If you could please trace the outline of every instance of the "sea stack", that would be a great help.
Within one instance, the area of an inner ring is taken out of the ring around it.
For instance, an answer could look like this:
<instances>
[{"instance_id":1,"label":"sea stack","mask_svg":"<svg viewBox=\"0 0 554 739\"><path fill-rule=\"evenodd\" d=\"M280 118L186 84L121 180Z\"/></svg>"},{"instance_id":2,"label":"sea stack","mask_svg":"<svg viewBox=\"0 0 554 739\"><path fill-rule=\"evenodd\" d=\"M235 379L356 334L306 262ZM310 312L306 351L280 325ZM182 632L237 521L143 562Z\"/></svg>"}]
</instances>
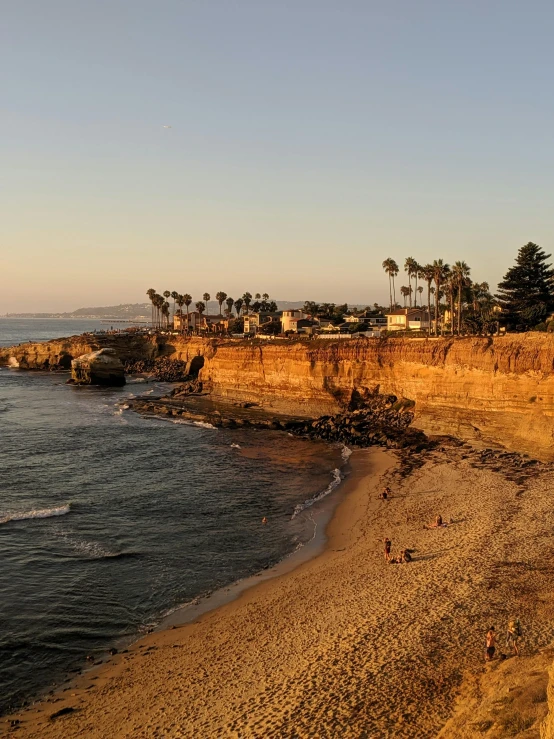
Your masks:
<instances>
[{"instance_id":1,"label":"sea stack","mask_svg":"<svg viewBox=\"0 0 554 739\"><path fill-rule=\"evenodd\" d=\"M73 384L88 385L121 386L125 384L124 367L115 350L111 348L104 348L97 351L82 355L71 362L72 374L71 380Z\"/></svg>"}]
</instances>

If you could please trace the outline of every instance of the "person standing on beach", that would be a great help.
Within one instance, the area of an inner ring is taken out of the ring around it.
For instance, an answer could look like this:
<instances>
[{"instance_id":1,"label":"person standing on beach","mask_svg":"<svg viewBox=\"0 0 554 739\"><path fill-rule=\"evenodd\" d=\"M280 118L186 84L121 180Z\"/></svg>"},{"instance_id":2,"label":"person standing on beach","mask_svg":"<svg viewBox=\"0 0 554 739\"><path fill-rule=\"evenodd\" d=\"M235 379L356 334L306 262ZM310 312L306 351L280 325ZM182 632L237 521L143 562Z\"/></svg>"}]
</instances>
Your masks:
<instances>
[{"instance_id":1,"label":"person standing on beach","mask_svg":"<svg viewBox=\"0 0 554 739\"><path fill-rule=\"evenodd\" d=\"M506 640L506 646L512 646L515 655L519 657L519 650L518 641L521 636L521 627L519 619L511 619L508 625Z\"/></svg>"},{"instance_id":2,"label":"person standing on beach","mask_svg":"<svg viewBox=\"0 0 554 739\"><path fill-rule=\"evenodd\" d=\"M391 549L392 543L390 539L385 537L384 542L384 551L385 561L390 562L391 556Z\"/></svg>"},{"instance_id":3,"label":"person standing on beach","mask_svg":"<svg viewBox=\"0 0 554 739\"><path fill-rule=\"evenodd\" d=\"M485 658L486 662L493 660L496 648L496 637L495 630L494 626L491 626L488 631L486 637L486 654Z\"/></svg>"}]
</instances>

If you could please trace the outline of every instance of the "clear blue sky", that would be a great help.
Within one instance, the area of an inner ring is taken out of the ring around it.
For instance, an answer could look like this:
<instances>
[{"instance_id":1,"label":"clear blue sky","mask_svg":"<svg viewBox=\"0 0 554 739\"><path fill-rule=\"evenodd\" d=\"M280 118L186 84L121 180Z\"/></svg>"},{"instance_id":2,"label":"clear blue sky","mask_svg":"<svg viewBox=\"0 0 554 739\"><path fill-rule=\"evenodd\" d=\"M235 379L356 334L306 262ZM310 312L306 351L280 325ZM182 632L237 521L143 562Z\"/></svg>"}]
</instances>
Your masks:
<instances>
[{"instance_id":1,"label":"clear blue sky","mask_svg":"<svg viewBox=\"0 0 554 739\"><path fill-rule=\"evenodd\" d=\"M554 5L549 2L501 0L382 0L235 0L15 0L1 4L0 61L3 72L0 100L1 211L0 225L1 311L71 309L84 305L142 301L147 287L200 294L222 289L235 297L246 290L265 292L279 299L360 302L387 301L388 286L380 265L385 257L468 261L474 278L496 285L522 244L531 240L554 252L554 97L552 93Z\"/></svg>"}]
</instances>

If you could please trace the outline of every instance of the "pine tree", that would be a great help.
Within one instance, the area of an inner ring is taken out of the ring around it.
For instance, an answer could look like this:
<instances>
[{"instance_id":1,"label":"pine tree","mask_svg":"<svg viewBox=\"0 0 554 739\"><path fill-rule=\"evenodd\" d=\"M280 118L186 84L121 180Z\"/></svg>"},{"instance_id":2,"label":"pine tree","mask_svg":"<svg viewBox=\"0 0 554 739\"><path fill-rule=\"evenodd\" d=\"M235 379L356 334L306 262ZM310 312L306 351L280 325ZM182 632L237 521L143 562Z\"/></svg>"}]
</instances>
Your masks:
<instances>
[{"instance_id":1,"label":"pine tree","mask_svg":"<svg viewBox=\"0 0 554 739\"><path fill-rule=\"evenodd\" d=\"M529 329L543 321L554 309L554 270L547 262L551 255L546 253L536 244L530 242L519 249L515 266L511 267L498 287L497 297L502 309L502 322L508 326Z\"/></svg>"}]
</instances>

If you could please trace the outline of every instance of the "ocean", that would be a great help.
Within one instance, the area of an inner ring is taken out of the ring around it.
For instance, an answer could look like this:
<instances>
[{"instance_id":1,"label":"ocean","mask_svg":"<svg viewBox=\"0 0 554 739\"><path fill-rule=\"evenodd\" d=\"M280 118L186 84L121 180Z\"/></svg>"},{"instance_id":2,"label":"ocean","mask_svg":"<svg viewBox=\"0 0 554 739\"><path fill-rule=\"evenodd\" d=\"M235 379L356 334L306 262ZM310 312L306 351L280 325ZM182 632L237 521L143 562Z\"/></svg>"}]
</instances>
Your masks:
<instances>
[{"instance_id":1,"label":"ocean","mask_svg":"<svg viewBox=\"0 0 554 739\"><path fill-rule=\"evenodd\" d=\"M120 645L153 628L167 614L179 606L271 566L311 539L314 532L311 502L338 486L343 451L335 446L298 439L277 431L234 431L139 417L126 407L128 399L143 393L162 394L170 385L131 381L123 388L79 388L66 385L67 374L0 369L0 713L16 707L60 683L85 664L87 655L97 659L112 645ZM0 344L7 345L31 339L43 340L101 327L74 321L24 321L0 320Z\"/></svg>"}]
</instances>

